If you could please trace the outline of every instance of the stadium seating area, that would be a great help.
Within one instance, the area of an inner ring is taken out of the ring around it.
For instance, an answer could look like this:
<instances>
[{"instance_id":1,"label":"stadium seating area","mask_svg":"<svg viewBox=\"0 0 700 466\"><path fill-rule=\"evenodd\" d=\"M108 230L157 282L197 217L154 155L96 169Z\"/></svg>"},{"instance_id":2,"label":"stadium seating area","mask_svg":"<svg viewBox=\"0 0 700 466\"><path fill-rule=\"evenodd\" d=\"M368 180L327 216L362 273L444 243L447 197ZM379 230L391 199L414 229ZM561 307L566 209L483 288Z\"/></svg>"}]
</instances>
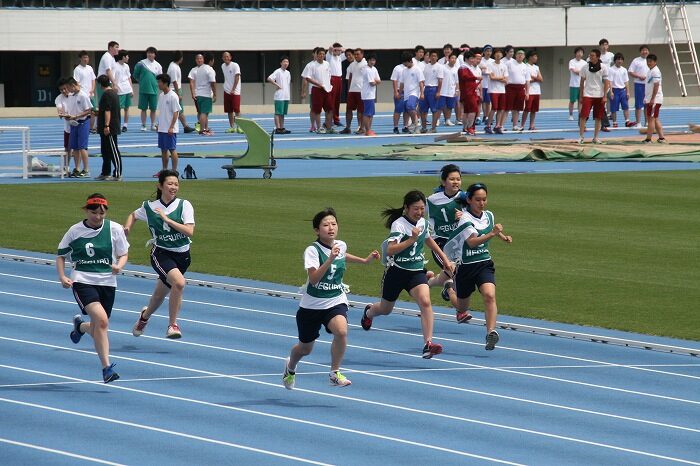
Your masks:
<instances>
[{"instance_id":1,"label":"stadium seating area","mask_svg":"<svg viewBox=\"0 0 700 466\"><path fill-rule=\"evenodd\" d=\"M314 9L332 10L357 9L408 9L502 7L573 6L604 4L650 4L659 3L659 0L495 0L324 0L158 0L0 0L0 8L94 8L139 9L148 8L171 9L222 9L245 10L291 10Z\"/></svg>"}]
</instances>

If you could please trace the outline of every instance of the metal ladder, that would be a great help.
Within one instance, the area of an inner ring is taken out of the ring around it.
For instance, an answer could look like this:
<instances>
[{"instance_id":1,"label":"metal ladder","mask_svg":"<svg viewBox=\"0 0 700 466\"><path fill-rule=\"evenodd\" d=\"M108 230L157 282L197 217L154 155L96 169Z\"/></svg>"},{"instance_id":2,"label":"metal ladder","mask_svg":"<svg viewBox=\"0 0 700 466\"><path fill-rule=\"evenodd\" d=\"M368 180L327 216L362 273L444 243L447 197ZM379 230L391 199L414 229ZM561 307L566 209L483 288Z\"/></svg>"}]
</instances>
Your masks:
<instances>
[{"instance_id":1,"label":"metal ladder","mask_svg":"<svg viewBox=\"0 0 700 466\"><path fill-rule=\"evenodd\" d=\"M692 36L685 5L685 1L673 2L661 1L661 9L668 38L669 45L682 97L688 96L688 87L695 87L696 91L700 91L700 67L698 62L698 58Z\"/></svg>"}]
</instances>

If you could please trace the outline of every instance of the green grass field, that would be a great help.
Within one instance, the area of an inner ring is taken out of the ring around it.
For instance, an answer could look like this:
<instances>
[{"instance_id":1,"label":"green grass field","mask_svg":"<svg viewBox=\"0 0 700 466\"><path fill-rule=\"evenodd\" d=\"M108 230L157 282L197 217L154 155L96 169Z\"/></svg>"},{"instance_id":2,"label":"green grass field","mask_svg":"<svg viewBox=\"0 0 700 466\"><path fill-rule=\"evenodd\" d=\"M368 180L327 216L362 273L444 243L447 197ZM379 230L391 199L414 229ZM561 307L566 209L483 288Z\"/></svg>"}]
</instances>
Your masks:
<instances>
[{"instance_id":1,"label":"green grass field","mask_svg":"<svg viewBox=\"0 0 700 466\"><path fill-rule=\"evenodd\" d=\"M515 241L510 245L495 240L491 244L497 269L499 313L698 340L700 338L700 171L552 175L503 175L478 177L489 186L489 208ZM364 255L378 247L387 234L378 213L387 206L400 206L404 192L416 188L430 194L437 183L437 177L409 177L401 178L203 181L183 181L180 194L194 204L197 225L193 246L193 271L298 285L305 281L302 258L304 248L315 239L310 221L316 211L332 205L339 214L340 238L348 243L351 254ZM0 232L0 247L53 253L66 228L83 218L80 207L87 195L97 190L107 196L111 202L110 217L119 222L155 191L155 183L74 183L56 184L0 185L2 218L9 223ZM382 270L378 262L369 266L351 265L345 279L354 293L377 297ZM146 225L140 223L131 236L130 263L148 264L148 252L143 246L148 237ZM434 290L434 303L442 305L438 290ZM479 310L482 304L477 297L472 306ZM465 175L464 186L474 180Z\"/></svg>"}]
</instances>

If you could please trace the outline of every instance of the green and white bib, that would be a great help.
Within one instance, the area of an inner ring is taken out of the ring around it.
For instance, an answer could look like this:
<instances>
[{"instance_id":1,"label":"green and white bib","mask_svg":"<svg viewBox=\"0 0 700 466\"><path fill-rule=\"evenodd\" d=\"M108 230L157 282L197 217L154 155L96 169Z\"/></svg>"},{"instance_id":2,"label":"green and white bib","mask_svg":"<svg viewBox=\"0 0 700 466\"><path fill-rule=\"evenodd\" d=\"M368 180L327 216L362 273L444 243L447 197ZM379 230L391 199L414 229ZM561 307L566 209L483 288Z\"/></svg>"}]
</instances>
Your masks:
<instances>
[{"instance_id":1,"label":"green and white bib","mask_svg":"<svg viewBox=\"0 0 700 466\"><path fill-rule=\"evenodd\" d=\"M465 210L460 220L459 225L450 239L445 245L444 250L450 259L464 264L484 261L492 259L488 248L489 240L472 248L468 245L467 239L473 235L480 236L491 232L495 223L493 214L489 211L484 211L480 217L476 217L467 210Z\"/></svg>"},{"instance_id":2,"label":"green and white bib","mask_svg":"<svg viewBox=\"0 0 700 466\"><path fill-rule=\"evenodd\" d=\"M443 191L432 194L427 200L427 213L433 238L440 238L449 239L453 231L457 228L458 222L456 215L456 210L462 210L463 204L459 201L462 191L460 191L452 197L448 197Z\"/></svg>"},{"instance_id":3,"label":"green and white bib","mask_svg":"<svg viewBox=\"0 0 700 466\"><path fill-rule=\"evenodd\" d=\"M418 227L421 231L417 241L399 253L391 256L387 256L383 262L390 266L395 266L403 269L415 271L423 270L426 262L423 251L425 241L429 231L426 221L422 218L414 225L404 216L392 222L390 235L382 246L382 252L385 253L387 245L392 242L400 243L411 238L411 232L414 227Z\"/></svg>"},{"instance_id":4,"label":"green and white bib","mask_svg":"<svg viewBox=\"0 0 700 466\"><path fill-rule=\"evenodd\" d=\"M156 246L168 250L177 251L186 250L191 241L189 237L171 228L161 217L161 216L152 209L148 201L144 201L143 205L147 218L147 222ZM183 224L183 206L184 202L180 199L176 199L177 207L166 215L175 222Z\"/></svg>"}]
</instances>

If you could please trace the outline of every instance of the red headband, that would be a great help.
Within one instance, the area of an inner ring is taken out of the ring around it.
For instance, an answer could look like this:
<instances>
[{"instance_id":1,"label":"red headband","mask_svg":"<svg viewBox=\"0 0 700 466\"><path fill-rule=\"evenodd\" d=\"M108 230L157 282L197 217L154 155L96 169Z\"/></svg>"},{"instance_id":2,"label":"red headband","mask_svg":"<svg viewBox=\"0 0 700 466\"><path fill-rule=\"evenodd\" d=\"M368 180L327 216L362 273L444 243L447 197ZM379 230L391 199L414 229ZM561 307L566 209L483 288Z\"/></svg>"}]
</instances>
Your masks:
<instances>
[{"instance_id":1,"label":"red headband","mask_svg":"<svg viewBox=\"0 0 700 466\"><path fill-rule=\"evenodd\" d=\"M87 207L91 205L102 205L106 207L108 207L108 202L106 199L93 197L94 198L89 198L86 202L85 207Z\"/></svg>"}]
</instances>

